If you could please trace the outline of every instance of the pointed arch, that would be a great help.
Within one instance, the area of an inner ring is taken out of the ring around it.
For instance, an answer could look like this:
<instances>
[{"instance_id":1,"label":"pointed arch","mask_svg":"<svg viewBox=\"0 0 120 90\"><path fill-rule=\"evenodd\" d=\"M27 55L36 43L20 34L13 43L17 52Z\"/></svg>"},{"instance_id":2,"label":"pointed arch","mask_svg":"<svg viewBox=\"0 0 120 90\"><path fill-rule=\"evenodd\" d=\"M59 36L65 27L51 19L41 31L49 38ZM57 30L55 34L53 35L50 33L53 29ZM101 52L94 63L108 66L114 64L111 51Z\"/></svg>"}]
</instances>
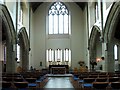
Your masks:
<instances>
[{"instance_id":1,"label":"pointed arch","mask_svg":"<svg viewBox=\"0 0 120 90\"><path fill-rule=\"evenodd\" d=\"M30 44L27 32L25 27L22 27L19 32L18 35L18 37L21 41L22 39L23 45L24 43L24 47L28 52L30 48Z\"/></svg>"},{"instance_id":2,"label":"pointed arch","mask_svg":"<svg viewBox=\"0 0 120 90\"><path fill-rule=\"evenodd\" d=\"M115 2L113 3L108 15L105 25L105 27L103 33L104 42L106 43L106 47L107 49L105 53L105 67L106 71L113 72L114 72L115 69L114 64L115 66L114 55L114 44L117 43L119 44L118 40L116 40L115 36L114 36L117 29L117 27L120 21L119 22L120 18L120 0L119 2ZM119 34L119 31L118 32Z\"/></svg>"},{"instance_id":3,"label":"pointed arch","mask_svg":"<svg viewBox=\"0 0 120 90\"><path fill-rule=\"evenodd\" d=\"M114 2L108 15L105 26L103 33L104 35L104 39L107 44L110 40L111 41L112 38L113 40L113 36L115 32L116 27L120 18L120 1L118 2Z\"/></svg>"},{"instance_id":4,"label":"pointed arch","mask_svg":"<svg viewBox=\"0 0 120 90\"><path fill-rule=\"evenodd\" d=\"M70 25L70 13L66 5L62 2L56 2L52 3L48 10L48 34L50 35L54 35L54 34L58 35L65 34L63 35L67 35L71 34Z\"/></svg>"},{"instance_id":5,"label":"pointed arch","mask_svg":"<svg viewBox=\"0 0 120 90\"><path fill-rule=\"evenodd\" d=\"M18 44L20 45L20 49L21 63L22 69L25 71L27 71L29 67L29 57L30 43L28 37L28 35L25 27L22 27L19 32L18 35L18 41L19 39Z\"/></svg>"},{"instance_id":6,"label":"pointed arch","mask_svg":"<svg viewBox=\"0 0 120 90\"><path fill-rule=\"evenodd\" d=\"M101 34L100 33L100 28L98 26L94 25L92 28L92 29L89 41L89 53L90 57L89 55L90 61L93 60L91 61L96 61L97 51L96 43L97 45L98 43L98 39L99 39ZM90 68L91 68L91 67L90 66Z\"/></svg>"},{"instance_id":7,"label":"pointed arch","mask_svg":"<svg viewBox=\"0 0 120 90\"><path fill-rule=\"evenodd\" d=\"M6 49L7 47L6 52L7 52L6 55L6 72L15 72L15 56L16 58L15 53L14 47L16 43L16 35L15 30L12 19L9 12L7 7L5 5L1 4L0 5L0 23L2 27L0 30L0 32L4 31L2 30L4 30L6 37ZM0 34L2 35L2 33L1 33Z\"/></svg>"},{"instance_id":8,"label":"pointed arch","mask_svg":"<svg viewBox=\"0 0 120 90\"><path fill-rule=\"evenodd\" d=\"M7 42L14 43L16 42L16 37L15 30L12 19L8 10L6 6L1 4L0 5L0 10L1 8L0 15L1 24L4 24L2 25L3 27L3 28L7 29L5 31L7 38Z\"/></svg>"},{"instance_id":9,"label":"pointed arch","mask_svg":"<svg viewBox=\"0 0 120 90\"><path fill-rule=\"evenodd\" d=\"M94 46L96 41L96 37L99 37L97 35L99 34L100 36L100 28L96 25L95 24L92 28L92 29L89 41L89 49L92 50Z\"/></svg>"}]
</instances>

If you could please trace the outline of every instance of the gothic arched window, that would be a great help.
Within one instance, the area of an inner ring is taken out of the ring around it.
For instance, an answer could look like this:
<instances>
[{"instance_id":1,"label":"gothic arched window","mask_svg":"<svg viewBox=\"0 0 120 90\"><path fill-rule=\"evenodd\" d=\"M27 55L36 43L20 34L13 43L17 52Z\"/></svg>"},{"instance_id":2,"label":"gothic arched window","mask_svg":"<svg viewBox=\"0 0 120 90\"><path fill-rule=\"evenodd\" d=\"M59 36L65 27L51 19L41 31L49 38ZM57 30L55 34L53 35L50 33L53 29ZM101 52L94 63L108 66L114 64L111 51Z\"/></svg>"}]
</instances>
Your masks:
<instances>
[{"instance_id":1,"label":"gothic arched window","mask_svg":"<svg viewBox=\"0 0 120 90\"><path fill-rule=\"evenodd\" d=\"M47 61L49 62L50 61L54 61L54 53L53 49L48 49L47 52Z\"/></svg>"},{"instance_id":2,"label":"gothic arched window","mask_svg":"<svg viewBox=\"0 0 120 90\"><path fill-rule=\"evenodd\" d=\"M64 61L71 61L71 50L67 48L64 50Z\"/></svg>"},{"instance_id":3,"label":"gothic arched window","mask_svg":"<svg viewBox=\"0 0 120 90\"><path fill-rule=\"evenodd\" d=\"M53 3L50 7L48 12L49 22L49 29L48 34L70 34L70 18L69 11L64 3L60 2L57 2Z\"/></svg>"},{"instance_id":4,"label":"gothic arched window","mask_svg":"<svg viewBox=\"0 0 120 90\"><path fill-rule=\"evenodd\" d=\"M71 50L67 48L65 48L64 53L64 60L65 64L69 65L70 67L71 65Z\"/></svg>"},{"instance_id":5,"label":"gothic arched window","mask_svg":"<svg viewBox=\"0 0 120 90\"><path fill-rule=\"evenodd\" d=\"M59 61L62 62L62 50L58 48L58 49L55 50L55 61Z\"/></svg>"}]
</instances>

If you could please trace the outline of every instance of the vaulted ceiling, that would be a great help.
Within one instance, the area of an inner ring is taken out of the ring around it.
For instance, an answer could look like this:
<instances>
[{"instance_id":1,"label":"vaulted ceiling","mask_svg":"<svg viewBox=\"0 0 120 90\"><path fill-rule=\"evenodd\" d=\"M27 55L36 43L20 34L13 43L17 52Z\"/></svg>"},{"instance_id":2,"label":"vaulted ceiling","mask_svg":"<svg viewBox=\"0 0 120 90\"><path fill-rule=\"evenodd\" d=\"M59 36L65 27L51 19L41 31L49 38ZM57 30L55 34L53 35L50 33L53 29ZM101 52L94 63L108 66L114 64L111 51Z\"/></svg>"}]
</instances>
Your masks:
<instances>
[{"instance_id":1,"label":"vaulted ceiling","mask_svg":"<svg viewBox=\"0 0 120 90\"><path fill-rule=\"evenodd\" d=\"M30 5L33 11L34 13L36 9L43 3L45 2L30 2ZM86 2L75 2L83 11L85 7L85 5L88 3ZM71 3L73 3L72 1Z\"/></svg>"}]
</instances>

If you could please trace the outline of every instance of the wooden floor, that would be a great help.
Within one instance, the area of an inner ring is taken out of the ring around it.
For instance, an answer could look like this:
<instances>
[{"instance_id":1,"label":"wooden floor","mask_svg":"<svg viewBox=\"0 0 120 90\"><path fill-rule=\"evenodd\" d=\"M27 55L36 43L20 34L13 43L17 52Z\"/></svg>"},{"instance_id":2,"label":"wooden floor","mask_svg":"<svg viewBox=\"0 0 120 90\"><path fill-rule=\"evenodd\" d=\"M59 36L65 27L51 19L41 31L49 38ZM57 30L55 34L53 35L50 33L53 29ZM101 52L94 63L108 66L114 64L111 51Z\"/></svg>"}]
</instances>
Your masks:
<instances>
[{"instance_id":1,"label":"wooden floor","mask_svg":"<svg viewBox=\"0 0 120 90\"><path fill-rule=\"evenodd\" d=\"M53 76L55 77L49 77L49 81L47 83L44 87L45 88L64 88L62 89L66 88L71 89L69 88L73 89L74 89L74 88L69 79L69 77L57 77Z\"/></svg>"}]
</instances>

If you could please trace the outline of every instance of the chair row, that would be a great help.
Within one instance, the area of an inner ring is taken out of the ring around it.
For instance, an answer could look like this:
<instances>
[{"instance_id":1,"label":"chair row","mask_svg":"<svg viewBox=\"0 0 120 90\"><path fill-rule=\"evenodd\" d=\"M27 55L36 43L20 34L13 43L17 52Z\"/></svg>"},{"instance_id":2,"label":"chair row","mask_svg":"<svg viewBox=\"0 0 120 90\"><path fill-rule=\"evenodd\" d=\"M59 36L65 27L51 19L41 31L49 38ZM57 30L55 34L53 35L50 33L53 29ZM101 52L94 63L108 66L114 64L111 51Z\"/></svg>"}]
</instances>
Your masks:
<instances>
[{"instance_id":1,"label":"chair row","mask_svg":"<svg viewBox=\"0 0 120 90\"><path fill-rule=\"evenodd\" d=\"M115 82L119 82L120 80L120 78L118 77L112 77L108 78L85 78L82 80L78 80L79 83L86 83L99 82L110 82L108 83Z\"/></svg>"},{"instance_id":2,"label":"chair row","mask_svg":"<svg viewBox=\"0 0 120 90\"><path fill-rule=\"evenodd\" d=\"M120 75L120 72L79 72L77 73L73 73L73 75Z\"/></svg>"},{"instance_id":3,"label":"chair row","mask_svg":"<svg viewBox=\"0 0 120 90\"><path fill-rule=\"evenodd\" d=\"M12 76L11 78L10 76L6 76L6 77L4 76L1 78L2 79L1 82L3 84L3 87L6 87L7 88L6 86L8 85L9 86L9 85L15 86L17 82L17 83L21 85L25 83L25 86L26 86L26 82L28 84L28 87L40 87L41 86L41 84L45 84L47 81L46 81L47 80L47 76L46 75L41 75L36 77L25 77L21 75L21 76L17 77L15 76L16 77ZM4 85L4 84L7 84L7 85ZM15 85L13 85L14 83ZM8 84L9 83L9 84ZM24 86L24 85L23 86Z\"/></svg>"},{"instance_id":4,"label":"chair row","mask_svg":"<svg viewBox=\"0 0 120 90\"><path fill-rule=\"evenodd\" d=\"M102 84L106 84L111 87L111 85L113 85L115 83L116 84L116 83L119 84L120 81L120 77L96 77L96 78L89 78L89 77L79 78L79 77L71 77L71 79L70 79L73 85L75 88L79 88L79 87L92 87L95 86L95 85L92 84L99 84L102 85ZM120 86L120 85L118 87ZM103 83L104 82L104 83ZM111 84L112 83L112 84ZM105 86L106 86L106 85ZM102 87L101 88L102 88Z\"/></svg>"},{"instance_id":5,"label":"chair row","mask_svg":"<svg viewBox=\"0 0 120 90\"><path fill-rule=\"evenodd\" d=\"M74 80L75 79L80 78L78 79L89 78L107 78L116 77L120 77L120 75L73 75Z\"/></svg>"},{"instance_id":6,"label":"chair row","mask_svg":"<svg viewBox=\"0 0 120 90\"><path fill-rule=\"evenodd\" d=\"M118 89L116 90L120 89L120 82L110 82L112 83L106 82L93 82L92 84L92 88L99 89L103 89L101 90L106 89L113 89L111 90L116 89Z\"/></svg>"},{"instance_id":7,"label":"chair row","mask_svg":"<svg viewBox=\"0 0 120 90\"><path fill-rule=\"evenodd\" d=\"M79 86L83 88L89 88L102 89L110 88L115 89L120 89L120 81L117 81L117 78L115 82L115 80L111 82L106 80L107 79L102 79L88 78L84 78L82 82L79 81Z\"/></svg>"},{"instance_id":8,"label":"chair row","mask_svg":"<svg viewBox=\"0 0 120 90\"><path fill-rule=\"evenodd\" d=\"M2 88L41 88L47 83L48 79L47 77L41 77L41 78L37 80L36 78L25 78L25 81L24 81L20 79L18 80L20 81L10 81L12 82L8 81L1 81L2 85Z\"/></svg>"}]
</instances>

